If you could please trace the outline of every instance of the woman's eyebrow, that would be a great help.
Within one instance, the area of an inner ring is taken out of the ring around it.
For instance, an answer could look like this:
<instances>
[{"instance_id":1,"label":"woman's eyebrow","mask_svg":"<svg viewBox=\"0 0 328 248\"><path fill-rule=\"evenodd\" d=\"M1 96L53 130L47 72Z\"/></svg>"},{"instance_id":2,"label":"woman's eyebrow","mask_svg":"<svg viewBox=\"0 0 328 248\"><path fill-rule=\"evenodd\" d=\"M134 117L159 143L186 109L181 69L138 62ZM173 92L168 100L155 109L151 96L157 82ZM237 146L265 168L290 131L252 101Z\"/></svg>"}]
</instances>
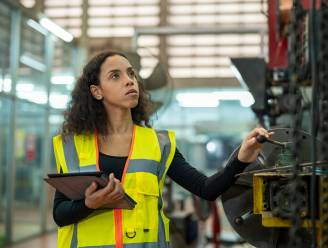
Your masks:
<instances>
[{"instance_id":1,"label":"woman's eyebrow","mask_svg":"<svg viewBox=\"0 0 328 248\"><path fill-rule=\"evenodd\" d=\"M111 73L119 72L122 70L118 69L113 69L109 71L108 72L107 74L109 75ZM126 69L127 71L134 70L132 66L130 67L129 67Z\"/></svg>"},{"instance_id":2,"label":"woman's eyebrow","mask_svg":"<svg viewBox=\"0 0 328 248\"><path fill-rule=\"evenodd\" d=\"M109 76L110 73L119 72L121 71L118 69L113 69L107 72L109 73L107 73Z\"/></svg>"}]
</instances>

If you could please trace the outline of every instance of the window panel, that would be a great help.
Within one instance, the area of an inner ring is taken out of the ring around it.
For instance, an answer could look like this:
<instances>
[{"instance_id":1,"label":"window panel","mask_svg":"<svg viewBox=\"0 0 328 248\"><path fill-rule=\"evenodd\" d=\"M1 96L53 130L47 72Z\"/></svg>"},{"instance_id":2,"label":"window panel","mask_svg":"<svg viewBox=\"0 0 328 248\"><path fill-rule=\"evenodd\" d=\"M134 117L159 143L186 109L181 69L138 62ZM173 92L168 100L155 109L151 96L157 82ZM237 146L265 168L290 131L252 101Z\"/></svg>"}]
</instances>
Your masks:
<instances>
[{"instance_id":1,"label":"window panel","mask_svg":"<svg viewBox=\"0 0 328 248\"><path fill-rule=\"evenodd\" d=\"M133 25L142 26L153 26L158 24L159 22L159 18L155 16L148 16L144 17L130 17L110 18L105 18L107 17L99 18L90 18L88 24L89 22L89 26L121 26L128 25L135 26Z\"/></svg>"},{"instance_id":2,"label":"window panel","mask_svg":"<svg viewBox=\"0 0 328 248\"><path fill-rule=\"evenodd\" d=\"M142 44L142 46L150 47L151 46L155 46L159 45L159 37L157 36L140 36L142 37L138 37L138 44Z\"/></svg>"},{"instance_id":3,"label":"window panel","mask_svg":"<svg viewBox=\"0 0 328 248\"><path fill-rule=\"evenodd\" d=\"M166 45L163 51L167 53L168 65L173 77L221 77L232 76L229 57L238 56L259 56L261 52L260 46L263 42L266 46L266 39L257 34L237 34L239 30L246 26L266 28L266 18L261 11L266 9L266 4L261 4L261 0L167 0L167 17L166 22L167 26L179 26L232 27L236 30L236 34L182 35L162 35ZM126 0L122 1L112 0L89 0L87 35L92 38L106 38L133 37L135 27L158 27L160 20L160 0ZM45 0L46 12L59 24L65 27L76 36L81 36L82 0ZM140 35L137 40L138 52L141 58L142 69L140 73L143 77L149 76L157 61L159 55L160 35Z\"/></svg>"},{"instance_id":4,"label":"window panel","mask_svg":"<svg viewBox=\"0 0 328 248\"><path fill-rule=\"evenodd\" d=\"M151 4L155 4L159 3L160 0L142 0L144 1L136 0L126 0L122 1L112 0L89 0L89 5L93 6L94 5L110 5L108 4L115 5L140 5Z\"/></svg>"},{"instance_id":5,"label":"window panel","mask_svg":"<svg viewBox=\"0 0 328 248\"><path fill-rule=\"evenodd\" d=\"M44 4L45 4L46 7L50 7L65 6L80 6L82 4L82 0L69 0L71 1L63 0L46 0Z\"/></svg>"},{"instance_id":6,"label":"window panel","mask_svg":"<svg viewBox=\"0 0 328 248\"><path fill-rule=\"evenodd\" d=\"M142 68L139 73L142 78L148 78L151 74L153 69L151 68Z\"/></svg>"},{"instance_id":7,"label":"window panel","mask_svg":"<svg viewBox=\"0 0 328 248\"><path fill-rule=\"evenodd\" d=\"M91 37L130 37L132 36L134 31L132 27L127 27L109 28L100 28L102 27L95 29L97 28L91 29L93 28L88 29L88 35Z\"/></svg>"},{"instance_id":8,"label":"window panel","mask_svg":"<svg viewBox=\"0 0 328 248\"><path fill-rule=\"evenodd\" d=\"M154 57L146 57L141 59L141 63L142 67L153 67L151 68L155 67L158 62L158 59Z\"/></svg>"},{"instance_id":9,"label":"window panel","mask_svg":"<svg viewBox=\"0 0 328 248\"><path fill-rule=\"evenodd\" d=\"M173 15L196 14L222 14L247 13L256 13L260 14L262 9L260 4L256 3L235 4L231 3L222 3L220 4L211 4L195 5L197 4L189 5L177 5L169 6L169 12Z\"/></svg>"},{"instance_id":10,"label":"window panel","mask_svg":"<svg viewBox=\"0 0 328 248\"><path fill-rule=\"evenodd\" d=\"M111 6L105 7L107 6L103 6L101 7L90 7L88 10L88 14L91 16L120 16L141 15L155 15L159 13L159 7L157 6L123 6L125 7L117 6Z\"/></svg>"},{"instance_id":11,"label":"window panel","mask_svg":"<svg viewBox=\"0 0 328 248\"><path fill-rule=\"evenodd\" d=\"M31 8L34 7L35 3L35 0L22 0L20 1L22 5L23 5L27 8Z\"/></svg>"},{"instance_id":12,"label":"window panel","mask_svg":"<svg viewBox=\"0 0 328 248\"><path fill-rule=\"evenodd\" d=\"M170 36L167 38L167 42L169 45L176 46L184 46L184 47L192 45L202 45L206 46L221 45L230 45L235 44L233 45L253 44L257 45L261 42L261 38L259 34L222 34L220 35L192 35Z\"/></svg>"},{"instance_id":13,"label":"window panel","mask_svg":"<svg viewBox=\"0 0 328 248\"><path fill-rule=\"evenodd\" d=\"M214 56L216 57L170 57L169 61L169 65L174 67L191 66L201 66L199 67L206 66L216 65L219 66L229 66L230 64L230 59L227 57L220 57Z\"/></svg>"},{"instance_id":14,"label":"window panel","mask_svg":"<svg viewBox=\"0 0 328 248\"><path fill-rule=\"evenodd\" d=\"M73 36L77 37L81 36L81 29L79 28L68 28L68 30Z\"/></svg>"},{"instance_id":15,"label":"window panel","mask_svg":"<svg viewBox=\"0 0 328 248\"><path fill-rule=\"evenodd\" d=\"M253 23L263 24L266 22L266 18L264 15L260 14L238 14L220 15L216 14L218 15L200 15L196 16L192 15L174 16L169 16L168 20L169 24L176 25L197 25L212 24L210 25L217 24L237 24L235 23L246 25L255 24Z\"/></svg>"},{"instance_id":16,"label":"window panel","mask_svg":"<svg viewBox=\"0 0 328 248\"><path fill-rule=\"evenodd\" d=\"M143 57L146 56L151 56L149 55L158 56L159 54L159 49L156 47L152 47L148 48L138 48L137 51L139 55Z\"/></svg>"},{"instance_id":17,"label":"window panel","mask_svg":"<svg viewBox=\"0 0 328 248\"><path fill-rule=\"evenodd\" d=\"M67 19L63 18L61 19L56 19L56 23L61 26L64 27L64 26L75 27L80 27L82 22L83 21L79 18L73 18Z\"/></svg>"},{"instance_id":18,"label":"window panel","mask_svg":"<svg viewBox=\"0 0 328 248\"><path fill-rule=\"evenodd\" d=\"M176 56L186 56L190 55L207 56L213 56L216 52L216 47L209 47L205 46L207 47L169 47L168 50L167 49L169 55Z\"/></svg>"},{"instance_id":19,"label":"window panel","mask_svg":"<svg viewBox=\"0 0 328 248\"><path fill-rule=\"evenodd\" d=\"M249 2L256 3L260 3L260 0L168 0L169 4L213 4L211 3L219 4L230 3L232 2L238 4L251 3Z\"/></svg>"},{"instance_id":20,"label":"window panel","mask_svg":"<svg viewBox=\"0 0 328 248\"><path fill-rule=\"evenodd\" d=\"M72 8L62 7L60 8L50 8L45 10L45 14L51 17L78 17L82 15L82 9L77 7Z\"/></svg>"},{"instance_id":21,"label":"window panel","mask_svg":"<svg viewBox=\"0 0 328 248\"><path fill-rule=\"evenodd\" d=\"M174 78L187 78L196 77L205 78L226 77L233 77L233 74L230 68L193 68L187 67L185 68L170 68L169 71L170 75Z\"/></svg>"}]
</instances>

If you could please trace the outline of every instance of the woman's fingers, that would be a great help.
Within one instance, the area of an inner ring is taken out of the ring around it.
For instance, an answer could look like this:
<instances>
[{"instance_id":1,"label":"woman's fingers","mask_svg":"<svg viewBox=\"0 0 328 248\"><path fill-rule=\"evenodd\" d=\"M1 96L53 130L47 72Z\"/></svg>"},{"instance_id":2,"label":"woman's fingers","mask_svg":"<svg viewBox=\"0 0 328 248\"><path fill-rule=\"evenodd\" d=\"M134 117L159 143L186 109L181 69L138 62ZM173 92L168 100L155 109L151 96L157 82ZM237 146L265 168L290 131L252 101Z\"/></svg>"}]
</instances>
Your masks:
<instances>
[{"instance_id":1,"label":"woman's fingers","mask_svg":"<svg viewBox=\"0 0 328 248\"><path fill-rule=\"evenodd\" d=\"M103 188L103 194L107 194L111 193L114 189L115 185L115 178L113 173L112 172L109 176L109 181L105 188Z\"/></svg>"},{"instance_id":2,"label":"woman's fingers","mask_svg":"<svg viewBox=\"0 0 328 248\"><path fill-rule=\"evenodd\" d=\"M87 197L94 193L97 189L97 184L94 182L92 182L90 186L85 190L85 196Z\"/></svg>"},{"instance_id":3,"label":"woman's fingers","mask_svg":"<svg viewBox=\"0 0 328 248\"><path fill-rule=\"evenodd\" d=\"M259 127L261 128L256 128L251 131L247 136L246 139L252 139L250 138L255 137L259 135L262 135L268 138L273 134L270 134L266 129Z\"/></svg>"},{"instance_id":4,"label":"woman's fingers","mask_svg":"<svg viewBox=\"0 0 328 248\"><path fill-rule=\"evenodd\" d=\"M239 150L238 154L238 158L240 161L249 163L255 161L262 148L262 144L258 142L257 142L256 138L258 135L262 135L266 137L266 138L270 138L272 136L273 132L269 132L265 129L260 127L252 130L246 137L243 141Z\"/></svg>"},{"instance_id":5,"label":"woman's fingers","mask_svg":"<svg viewBox=\"0 0 328 248\"><path fill-rule=\"evenodd\" d=\"M92 183L87 189L85 193L86 199L86 205L91 208L107 207L106 206L106 205L114 203L117 201L121 200L124 196L124 191L122 185L120 181L114 177L113 173L112 172L109 176L109 181L106 187L102 189L98 190L97 189L97 185L96 183Z\"/></svg>"},{"instance_id":6,"label":"woman's fingers","mask_svg":"<svg viewBox=\"0 0 328 248\"><path fill-rule=\"evenodd\" d=\"M121 195L122 197L124 193L123 194L123 189L121 184L119 180L115 181L115 187L113 191L107 196L112 199L112 200L121 199Z\"/></svg>"}]
</instances>

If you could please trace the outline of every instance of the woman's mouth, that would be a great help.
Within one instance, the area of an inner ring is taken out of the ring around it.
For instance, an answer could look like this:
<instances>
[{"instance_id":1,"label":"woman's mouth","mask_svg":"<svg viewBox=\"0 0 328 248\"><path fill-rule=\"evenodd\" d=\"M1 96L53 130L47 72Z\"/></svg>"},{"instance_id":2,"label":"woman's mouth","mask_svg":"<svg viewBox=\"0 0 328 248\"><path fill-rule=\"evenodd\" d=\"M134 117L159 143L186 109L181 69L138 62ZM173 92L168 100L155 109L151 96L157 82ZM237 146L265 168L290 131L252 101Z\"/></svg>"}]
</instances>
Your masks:
<instances>
[{"instance_id":1,"label":"woman's mouth","mask_svg":"<svg viewBox=\"0 0 328 248\"><path fill-rule=\"evenodd\" d=\"M131 96L137 95L138 95L138 94L137 90L133 89L129 90L126 94L127 95L131 95L129 96L133 95Z\"/></svg>"}]
</instances>

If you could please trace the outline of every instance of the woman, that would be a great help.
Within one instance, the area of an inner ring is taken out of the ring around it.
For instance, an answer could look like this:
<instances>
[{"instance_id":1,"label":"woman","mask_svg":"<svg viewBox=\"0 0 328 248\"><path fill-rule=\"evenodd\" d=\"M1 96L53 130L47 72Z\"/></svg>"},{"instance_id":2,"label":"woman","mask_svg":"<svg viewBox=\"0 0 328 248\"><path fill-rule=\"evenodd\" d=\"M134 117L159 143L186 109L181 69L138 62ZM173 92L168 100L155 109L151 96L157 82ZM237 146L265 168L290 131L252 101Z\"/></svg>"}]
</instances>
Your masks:
<instances>
[{"instance_id":1,"label":"woman","mask_svg":"<svg viewBox=\"0 0 328 248\"><path fill-rule=\"evenodd\" d=\"M97 189L96 183L92 183L85 192L85 199L77 201L71 201L60 192L56 192L53 211L54 219L58 226L58 247L122 247L137 248L169 247L169 221L163 213L162 192L164 181L166 175L191 192L207 200L213 201L236 181L234 175L243 171L245 167L256 159L261 147L256 141L255 137L260 134L269 138L270 134L264 129L258 128L249 133L241 145L237 155L223 171L207 177L196 170L187 163L176 147L174 133L170 131L156 131L149 127L149 99L141 83L137 80L136 75L129 61L123 54L115 52L103 52L93 58L86 66L72 93L72 100L65 116L62 133L53 139L54 153L58 172L63 173L78 171L92 171L101 170L109 175L109 183L105 188ZM133 210L119 209L106 209L106 205L115 203L123 197L123 189L138 203Z\"/></svg>"}]
</instances>

